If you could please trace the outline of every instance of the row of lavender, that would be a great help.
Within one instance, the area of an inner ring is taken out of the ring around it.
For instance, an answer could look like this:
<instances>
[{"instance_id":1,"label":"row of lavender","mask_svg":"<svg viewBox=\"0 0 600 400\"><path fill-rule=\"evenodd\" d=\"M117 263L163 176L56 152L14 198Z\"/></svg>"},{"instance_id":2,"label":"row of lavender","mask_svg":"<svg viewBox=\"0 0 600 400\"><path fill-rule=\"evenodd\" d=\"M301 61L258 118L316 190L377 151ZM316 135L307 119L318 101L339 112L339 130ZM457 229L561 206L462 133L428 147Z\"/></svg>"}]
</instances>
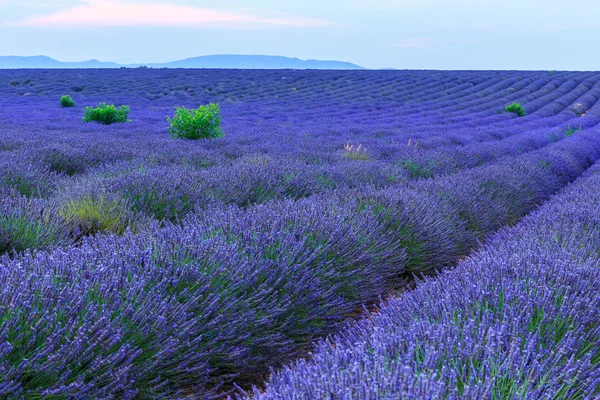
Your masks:
<instances>
[{"instance_id":1,"label":"row of lavender","mask_svg":"<svg viewBox=\"0 0 600 400\"><path fill-rule=\"evenodd\" d=\"M268 370L307 352L317 338L338 330L357 309L402 286L404 274L453 264L481 239L503 225L515 221L579 175L600 156L600 142L597 131L589 131L519 157L453 175L390 188L340 191L296 201L279 201L245 209L220 205L188 215L181 225L152 225L137 235L86 237L80 247L3 259L0 268L2 314L0 322L0 395L18 397L56 396L72 398L170 398L186 396L219 397L234 381L243 386L260 380Z\"/></svg>"},{"instance_id":2,"label":"row of lavender","mask_svg":"<svg viewBox=\"0 0 600 400\"><path fill-rule=\"evenodd\" d=\"M375 312L341 333L320 343L309 360L303 360L272 375L265 391L254 390L254 399L409 399L542 399L591 399L600 397L600 377L598 370L600 359L600 194L600 163L577 181L514 227L501 230L482 248L454 269L420 283L416 290L388 301Z\"/></svg>"}]
</instances>

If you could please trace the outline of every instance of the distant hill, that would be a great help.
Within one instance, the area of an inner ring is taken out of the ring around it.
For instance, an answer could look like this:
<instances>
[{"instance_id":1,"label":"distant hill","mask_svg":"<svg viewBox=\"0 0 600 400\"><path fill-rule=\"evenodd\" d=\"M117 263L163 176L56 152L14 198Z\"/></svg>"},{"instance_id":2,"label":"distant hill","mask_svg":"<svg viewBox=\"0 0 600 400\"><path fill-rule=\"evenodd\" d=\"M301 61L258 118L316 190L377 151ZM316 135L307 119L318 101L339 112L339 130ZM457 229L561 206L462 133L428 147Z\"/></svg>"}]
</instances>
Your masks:
<instances>
[{"instance_id":1,"label":"distant hill","mask_svg":"<svg viewBox=\"0 0 600 400\"><path fill-rule=\"evenodd\" d=\"M61 62L46 56L23 57L19 56L0 56L0 69L53 68L113 68L128 67L133 68L141 66L156 68L225 68L248 69L365 69L357 65L347 62L335 61L303 60L279 56L249 55L208 55L165 63L145 64L131 64L125 65L109 62L101 62L97 60L92 60L80 62Z\"/></svg>"},{"instance_id":2,"label":"distant hill","mask_svg":"<svg viewBox=\"0 0 600 400\"><path fill-rule=\"evenodd\" d=\"M101 62L97 60L92 60L80 62L61 62L46 56L33 56L29 57L13 56L0 56L0 68L4 69L29 68L118 68L119 64L108 62Z\"/></svg>"},{"instance_id":3,"label":"distant hill","mask_svg":"<svg viewBox=\"0 0 600 400\"><path fill-rule=\"evenodd\" d=\"M249 69L363 69L362 67L348 62L311 60L301 60L297 58L291 58L280 56L248 55L212 55L196 57L162 64L146 64L150 67L185 68L226 68Z\"/></svg>"}]
</instances>

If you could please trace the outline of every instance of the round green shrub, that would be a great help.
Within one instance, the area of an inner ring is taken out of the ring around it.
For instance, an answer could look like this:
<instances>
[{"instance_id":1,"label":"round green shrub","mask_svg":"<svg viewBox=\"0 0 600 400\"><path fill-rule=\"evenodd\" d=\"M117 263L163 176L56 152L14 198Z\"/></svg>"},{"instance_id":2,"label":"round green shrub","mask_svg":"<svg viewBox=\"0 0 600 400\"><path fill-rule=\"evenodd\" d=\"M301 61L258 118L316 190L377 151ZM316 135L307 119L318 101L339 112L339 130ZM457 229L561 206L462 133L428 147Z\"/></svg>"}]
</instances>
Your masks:
<instances>
[{"instance_id":1,"label":"round green shrub","mask_svg":"<svg viewBox=\"0 0 600 400\"><path fill-rule=\"evenodd\" d=\"M118 108L113 105L108 105L105 103L100 103L97 108L87 106L84 110L84 115L83 120L86 122L96 121L106 125L117 122L123 123L131 121L127 119L130 109L128 106L121 106Z\"/></svg>"},{"instance_id":2,"label":"round green shrub","mask_svg":"<svg viewBox=\"0 0 600 400\"><path fill-rule=\"evenodd\" d=\"M511 112L515 113L520 117L525 116L526 112L521 103L515 102L511 104L507 106L506 105L505 111L507 112Z\"/></svg>"},{"instance_id":3,"label":"round green shrub","mask_svg":"<svg viewBox=\"0 0 600 400\"><path fill-rule=\"evenodd\" d=\"M72 98L68 95L65 95L60 98L60 105L65 108L70 107L75 107L76 105L76 104Z\"/></svg>"},{"instance_id":4,"label":"round green shrub","mask_svg":"<svg viewBox=\"0 0 600 400\"><path fill-rule=\"evenodd\" d=\"M170 128L171 138L198 139L220 138L224 136L220 124L220 105L211 103L204 106L200 106L197 110L189 109L182 107L177 107L173 118L167 117L167 121L170 122Z\"/></svg>"}]
</instances>

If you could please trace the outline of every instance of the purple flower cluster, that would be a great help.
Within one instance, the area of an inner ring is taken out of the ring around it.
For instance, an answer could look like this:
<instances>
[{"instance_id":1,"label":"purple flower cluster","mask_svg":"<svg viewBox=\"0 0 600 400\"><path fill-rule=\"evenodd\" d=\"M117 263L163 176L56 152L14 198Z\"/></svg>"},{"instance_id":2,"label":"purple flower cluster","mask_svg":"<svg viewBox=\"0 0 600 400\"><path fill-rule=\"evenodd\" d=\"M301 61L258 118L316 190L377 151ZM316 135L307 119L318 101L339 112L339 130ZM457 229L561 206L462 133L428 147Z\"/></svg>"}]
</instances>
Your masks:
<instances>
[{"instance_id":1,"label":"purple flower cluster","mask_svg":"<svg viewBox=\"0 0 600 400\"><path fill-rule=\"evenodd\" d=\"M0 398L221 398L237 385L248 388L264 379L270 369L306 355L320 338L339 331L366 306L399 290L406 290L413 274L429 274L454 265L501 227L515 223L577 177L600 158L600 73L369 71L218 71L131 70L31 71L0 71L0 253ZM224 139L199 141L170 140L166 118L178 106L194 107L210 102L221 102ZM82 124L80 108L103 101L131 106L131 124ZM528 112L522 119L501 111L512 101L520 101ZM79 107L63 109L56 99L70 93ZM471 390L470 364L464 366L463 390ZM427 390L447 390L447 381L441 381ZM583 126L581 131L567 135L568 126ZM432 360L437 354L423 353Z\"/></svg>"},{"instance_id":2,"label":"purple flower cluster","mask_svg":"<svg viewBox=\"0 0 600 400\"><path fill-rule=\"evenodd\" d=\"M420 282L415 290L389 300L365 318L319 344L311 357L273 373L264 391L254 390L254 399L431 399L444 398L493 399L524 398L585 399L598 398L600 391L598 368L600 361L600 272L597 268L600 264L600 163L577 181L514 227L501 230L488 241L484 247L459 264L457 268Z\"/></svg>"}]
</instances>

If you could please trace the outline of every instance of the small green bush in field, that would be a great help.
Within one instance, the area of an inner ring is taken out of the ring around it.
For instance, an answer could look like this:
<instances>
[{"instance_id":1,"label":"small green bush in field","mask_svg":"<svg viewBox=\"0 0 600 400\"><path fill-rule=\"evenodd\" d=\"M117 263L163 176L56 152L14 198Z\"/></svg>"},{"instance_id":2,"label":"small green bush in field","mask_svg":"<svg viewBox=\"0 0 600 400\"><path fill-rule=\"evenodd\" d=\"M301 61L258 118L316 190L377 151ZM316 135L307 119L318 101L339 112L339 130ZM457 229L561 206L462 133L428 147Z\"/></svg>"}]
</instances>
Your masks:
<instances>
[{"instance_id":1,"label":"small green bush in field","mask_svg":"<svg viewBox=\"0 0 600 400\"><path fill-rule=\"evenodd\" d=\"M526 111L525 110L520 103L516 102L515 102L511 104L507 106L506 105L505 111L508 112L512 112L516 113L519 117L526 115Z\"/></svg>"},{"instance_id":2,"label":"small green bush in field","mask_svg":"<svg viewBox=\"0 0 600 400\"><path fill-rule=\"evenodd\" d=\"M66 95L65 95L60 98L60 105L63 107L75 107L76 105L76 104L71 97L72 96Z\"/></svg>"},{"instance_id":3,"label":"small green bush in field","mask_svg":"<svg viewBox=\"0 0 600 400\"><path fill-rule=\"evenodd\" d=\"M576 129L570 126L569 124L567 131L565 131L565 136L568 137L572 136L574 134L582 131L583 129L582 125L578 126L580 127Z\"/></svg>"},{"instance_id":4,"label":"small green bush in field","mask_svg":"<svg viewBox=\"0 0 600 400\"><path fill-rule=\"evenodd\" d=\"M97 107L86 107L84 110L84 116L83 118L84 122L96 121L106 125L117 122L123 123L131 121L127 119L130 109L128 106L122 106L118 108L113 105L108 105L104 103L100 103Z\"/></svg>"},{"instance_id":5,"label":"small green bush in field","mask_svg":"<svg viewBox=\"0 0 600 400\"><path fill-rule=\"evenodd\" d=\"M205 106L200 106L197 110L189 109L182 107L177 107L175 111L175 116L172 118L167 117L167 121L170 122L170 128L171 138L198 139L220 138L224 136L220 124L220 105L212 103Z\"/></svg>"}]
</instances>

